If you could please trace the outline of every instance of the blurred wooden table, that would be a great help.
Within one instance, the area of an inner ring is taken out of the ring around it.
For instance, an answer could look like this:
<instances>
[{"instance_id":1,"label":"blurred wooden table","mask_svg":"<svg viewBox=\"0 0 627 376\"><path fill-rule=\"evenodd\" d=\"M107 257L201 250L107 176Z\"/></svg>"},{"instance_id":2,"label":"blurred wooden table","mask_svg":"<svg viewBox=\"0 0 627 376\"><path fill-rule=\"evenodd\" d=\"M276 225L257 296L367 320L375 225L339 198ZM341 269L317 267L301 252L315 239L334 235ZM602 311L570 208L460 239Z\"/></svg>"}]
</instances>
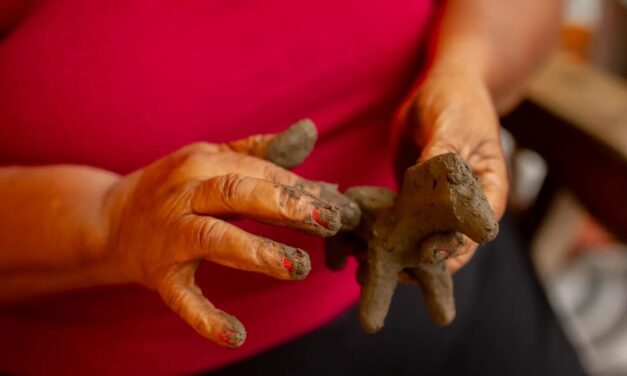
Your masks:
<instances>
[{"instance_id":1,"label":"blurred wooden table","mask_svg":"<svg viewBox=\"0 0 627 376\"><path fill-rule=\"evenodd\" d=\"M578 60L562 54L554 57L531 81L526 100L514 112L503 119L503 125L513 134L520 146L535 150L544 157L547 162L551 181L572 191L585 207L610 231L620 240L627 242L627 83L613 76L603 73Z\"/></svg>"}]
</instances>

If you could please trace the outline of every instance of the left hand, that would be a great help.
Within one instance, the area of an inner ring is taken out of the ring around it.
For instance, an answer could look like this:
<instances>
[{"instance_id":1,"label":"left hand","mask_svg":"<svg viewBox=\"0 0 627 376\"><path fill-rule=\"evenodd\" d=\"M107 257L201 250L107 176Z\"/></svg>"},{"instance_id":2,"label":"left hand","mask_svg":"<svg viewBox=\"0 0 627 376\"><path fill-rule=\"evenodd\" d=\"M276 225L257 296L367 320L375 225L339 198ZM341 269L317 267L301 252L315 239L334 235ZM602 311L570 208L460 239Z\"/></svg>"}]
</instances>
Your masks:
<instances>
[{"instance_id":1,"label":"left hand","mask_svg":"<svg viewBox=\"0 0 627 376\"><path fill-rule=\"evenodd\" d=\"M501 218L505 210L509 185L505 160L499 137L499 123L497 114L489 92L484 82L477 76L468 72L434 70L430 72L420 86L402 104L395 119L395 126L402 132L396 158L396 170L401 173L416 162L417 150L420 150L419 160L425 160L444 153L453 152L457 153L469 164L479 181L497 220ZM465 236L465 244L454 256L447 260L447 266L451 272L455 272L465 265L473 256L478 245Z\"/></svg>"}]
</instances>

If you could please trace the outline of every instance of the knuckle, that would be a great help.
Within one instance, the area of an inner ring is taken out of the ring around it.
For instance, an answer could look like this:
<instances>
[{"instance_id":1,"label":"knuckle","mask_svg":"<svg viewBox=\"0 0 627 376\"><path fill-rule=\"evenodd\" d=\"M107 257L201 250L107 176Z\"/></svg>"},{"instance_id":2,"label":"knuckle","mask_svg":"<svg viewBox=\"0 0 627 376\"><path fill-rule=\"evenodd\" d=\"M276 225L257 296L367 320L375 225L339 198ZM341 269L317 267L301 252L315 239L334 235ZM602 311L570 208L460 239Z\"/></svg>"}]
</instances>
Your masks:
<instances>
[{"instance_id":1,"label":"knuckle","mask_svg":"<svg viewBox=\"0 0 627 376\"><path fill-rule=\"evenodd\" d=\"M262 176L266 179L275 182L279 182L280 178L279 174L276 167L272 165L263 163L265 164L264 165L262 171Z\"/></svg>"},{"instance_id":2,"label":"knuckle","mask_svg":"<svg viewBox=\"0 0 627 376\"><path fill-rule=\"evenodd\" d=\"M214 145L206 142L195 142L187 145L180 149L179 150L184 153L186 154L203 152L208 152L213 151L214 147Z\"/></svg>"},{"instance_id":3,"label":"knuckle","mask_svg":"<svg viewBox=\"0 0 627 376\"><path fill-rule=\"evenodd\" d=\"M195 235L195 242L197 246L201 249L206 250L211 250L216 244L220 244L225 235L226 231L226 227L219 221L209 220L205 220L197 229Z\"/></svg>"},{"instance_id":4,"label":"knuckle","mask_svg":"<svg viewBox=\"0 0 627 376\"><path fill-rule=\"evenodd\" d=\"M183 165L199 163L205 163L208 156L216 151L216 145L210 144L206 142L198 142L189 144L175 151L172 155L178 162L179 167Z\"/></svg>"},{"instance_id":5,"label":"knuckle","mask_svg":"<svg viewBox=\"0 0 627 376\"><path fill-rule=\"evenodd\" d=\"M277 186L278 189L280 189L279 208L280 212L284 217L291 218L298 215L299 213L303 211L304 201L304 196L300 192L293 188L286 186Z\"/></svg>"},{"instance_id":6,"label":"knuckle","mask_svg":"<svg viewBox=\"0 0 627 376\"><path fill-rule=\"evenodd\" d=\"M264 179L277 183L287 185L294 185L297 180L295 176L291 173L278 166L266 161L262 161L262 175Z\"/></svg>"},{"instance_id":7,"label":"knuckle","mask_svg":"<svg viewBox=\"0 0 627 376\"><path fill-rule=\"evenodd\" d=\"M243 176L236 174L229 174L221 176L217 179L217 185L221 191L221 195L225 203L229 203L233 200L237 199L241 184L243 180Z\"/></svg>"}]
</instances>

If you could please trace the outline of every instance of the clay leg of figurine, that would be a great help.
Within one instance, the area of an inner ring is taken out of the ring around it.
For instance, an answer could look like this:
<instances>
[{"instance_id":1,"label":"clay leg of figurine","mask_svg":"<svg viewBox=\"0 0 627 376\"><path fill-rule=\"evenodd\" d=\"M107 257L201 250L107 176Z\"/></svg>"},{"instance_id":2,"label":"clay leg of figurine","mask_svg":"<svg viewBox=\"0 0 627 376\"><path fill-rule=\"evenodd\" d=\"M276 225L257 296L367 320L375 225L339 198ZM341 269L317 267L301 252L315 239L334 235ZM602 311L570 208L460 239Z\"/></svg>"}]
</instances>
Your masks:
<instances>
[{"instance_id":1,"label":"clay leg of figurine","mask_svg":"<svg viewBox=\"0 0 627 376\"><path fill-rule=\"evenodd\" d=\"M371 257L375 253L370 249L367 262L368 268L368 274L363 284L360 299L360 319L362 327L367 333L374 333L378 331L383 327L385 318L388 312L392 297L398 282L398 275L400 271L394 263L376 262L372 262Z\"/></svg>"},{"instance_id":2,"label":"clay leg of figurine","mask_svg":"<svg viewBox=\"0 0 627 376\"><path fill-rule=\"evenodd\" d=\"M439 262L431 265L425 265L411 269L411 274L417 279L426 305L431 317L436 324L440 326L448 325L455 318L455 305L453 293L453 284L452 277L448 271L444 262Z\"/></svg>"}]
</instances>

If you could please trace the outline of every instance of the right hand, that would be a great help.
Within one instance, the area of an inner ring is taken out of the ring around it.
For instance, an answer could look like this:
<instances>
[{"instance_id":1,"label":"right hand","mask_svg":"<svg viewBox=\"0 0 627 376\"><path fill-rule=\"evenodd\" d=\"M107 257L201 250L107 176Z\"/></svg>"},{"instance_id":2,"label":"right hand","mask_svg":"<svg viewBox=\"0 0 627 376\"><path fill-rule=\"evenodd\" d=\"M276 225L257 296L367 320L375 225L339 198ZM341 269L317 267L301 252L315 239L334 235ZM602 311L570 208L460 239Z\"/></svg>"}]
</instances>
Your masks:
<instances>
[{"instance_id":1,"label":"right hand","mask_svg":"<svg viewBox=\"0 0 627 376\"><path fill-rule=\"evenodd\" d=\"M335 234L341 228L339 208L318 198L321 189L317 183L309 182L275 164L247 154L259 155L272 136L255 136L248 139L222 145L203 143L191 144L119 180L109 192L104 202L109 225L108 236L104 252L107 262L122 282L138 282L159 292L165 303L185 320L200 334L222 346L239 347L244 341L246 334L242 324L234 317L218 309L206 299L194 281L195 271L203 260L242 270L258 272L283 280L299 280L306 277L310 269L309 257L304 251L248 233L222 219L227 217L240 216L272 224L290 226L316 235L327 236Z\"/></svg>"}]
</instances>

